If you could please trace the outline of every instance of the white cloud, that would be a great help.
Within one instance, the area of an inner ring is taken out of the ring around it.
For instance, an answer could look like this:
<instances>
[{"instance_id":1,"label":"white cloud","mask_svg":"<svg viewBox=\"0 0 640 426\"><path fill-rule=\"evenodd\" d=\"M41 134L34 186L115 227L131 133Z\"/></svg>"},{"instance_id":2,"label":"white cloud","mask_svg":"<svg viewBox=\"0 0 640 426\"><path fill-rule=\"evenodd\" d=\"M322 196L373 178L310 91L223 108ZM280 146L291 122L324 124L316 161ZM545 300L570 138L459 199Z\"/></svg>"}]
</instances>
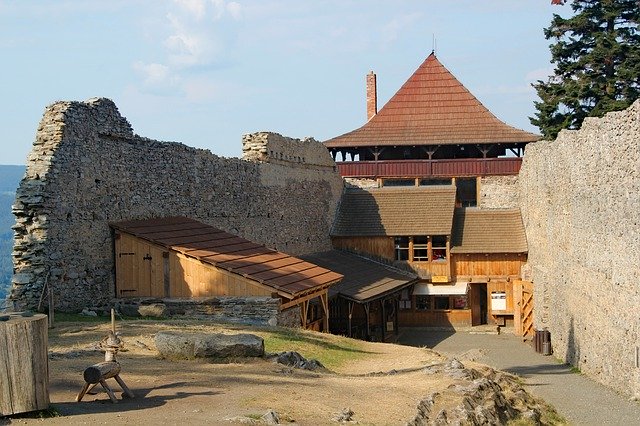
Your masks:
<instances>
[{"instance_id":1,"label":"white cloud","mask_svg":"<svg viewBox=\"0 0 640 426\"><path fill-rule=\"evenodd\" d=\"M242 7L239 2L234 2L232 1L227 4L226 8L228 13L236 20L237 20L241 19L242 15Z\"/></svg>"},{"instance_id":2,"label":"white cloud","mask_svg":"<svg viewBox=\"0 0 640 426\"><path fill-rule=\"evenodd\" d=\"M161 64L155 63L144 63L141 61L136 61L133 65L134 70L143 76L144 83L150 85L154 85L166 82L170 74L170 69L166 66Z\"/></svg>"},{"instance_id":3,"label":"white cloud","mask_svg":"<svg viewBox=\"0 0 640 426\"><path fill-rule=\"evenodd\" d=\"M401 33L420 19L422 15L421 13L413 13L396 16L381 28L381 35L382 39L381 41L384 47L387 47L397 40L400 33Z\"/></svg>"},{"instance_id":4,"label":"white cloud","mask_svg":"<svg viewBox=\"0 0 640 426\"><path fill-rule=\"evenodd\" d=\"M174 0L174 4L175 3L185 11L192 16L197 20L201 20L205 17L206 13L206 0Z\"/></svg>"},{"instance_id":5,"label":"white cloud","mask_svg":"<svg viewBox=\"0 0 640 426\"><path fill-rule=\"evenodd\" d=\"M133 68L142 78L141 90L165 92L168 86L176 96L183 96L187 100L199 102L213 98L217 92L215 84L206 82L214 77L203 77L200 72L208 66L226 62L231 51L229 44L235 42L235 22L241 19L243 11L241 4L235 1L217 0L173 0L162 19L163 25L151 35L151 40L161 46L160 57L153 60L140 60L133 63Z\"/></svg>"}]
</instances>

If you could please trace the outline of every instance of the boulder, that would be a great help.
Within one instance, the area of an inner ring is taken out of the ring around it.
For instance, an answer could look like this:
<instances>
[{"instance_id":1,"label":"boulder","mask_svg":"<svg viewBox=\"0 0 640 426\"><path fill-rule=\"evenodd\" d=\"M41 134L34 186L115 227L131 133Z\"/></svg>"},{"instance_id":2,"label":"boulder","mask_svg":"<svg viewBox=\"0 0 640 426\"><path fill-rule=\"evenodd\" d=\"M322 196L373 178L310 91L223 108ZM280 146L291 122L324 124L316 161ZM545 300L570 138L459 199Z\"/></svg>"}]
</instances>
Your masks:
<instances>
[{"instance_id":1,"label":"boulder","mask_svg":"<svg viewBox=\"0 0 640 426\"><path fill-rule=\"evenodd\" d=\"M138 307L138 312L140 316L147 317L165 317L167 309L165 304L159 303L155 303L148 305L142 305Z\"/></svg>"},{"instance_id":2,"label":"boulder","mask_svg":"<svg viewBox=\"0 0 640 426\"><path fill-rule=\"evenodd\" d=\"M160 332L155 335L155 344L157 349L163 357L173 359L217 358L240 357L262 357L264 354L264 341L261 337L250 334L242 334L230 335L220 334L198 333Z\"/></svg>"}]
</instances>

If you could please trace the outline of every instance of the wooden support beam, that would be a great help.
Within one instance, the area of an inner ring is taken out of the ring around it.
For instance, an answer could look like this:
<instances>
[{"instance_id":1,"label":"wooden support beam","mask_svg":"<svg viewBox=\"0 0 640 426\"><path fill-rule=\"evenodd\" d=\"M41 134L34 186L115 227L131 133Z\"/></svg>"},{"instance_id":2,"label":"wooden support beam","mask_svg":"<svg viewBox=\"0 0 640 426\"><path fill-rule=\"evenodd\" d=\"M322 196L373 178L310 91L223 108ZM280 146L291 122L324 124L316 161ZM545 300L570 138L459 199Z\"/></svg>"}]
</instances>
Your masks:
<instances>
[{"instance_id":1,"label":"wooden support beam","mask_svg":"<svg viewBox=\"0 0 640 426\"><path fill-rule=\"evenodd\" d=\"M323 332L328 333L329 331L329 317L328 296L328 292L327 289L324 293L320 294L320 299L322 307L324 312L323 325Z\"/></svg>"},{"instance_id":2,"label":"wooden support beam","mask_svg":"<svg viewBox=\"0 0 640 426\"><path fill-rule=\"evenodd\" d=\"M364 306L365 311L366 315L366 338L369 339L370 337L370 320L369 316L370 312L370 302L367 302Z\"/></svg>"},{"instance_id":3,"label":"wooden support beam","mask_svg":"<svg viewBox=\"0 0 640 426\"><path fill-rule=\"evenodd\" d=\"M350 301L348 301L348 329L349 327L348 333L348 337L352 337L352 316L353 312L354 302Z\"/></svg>"},{"instance_id":4,"label":"wooden support beam","mask_svg":"<svg viewBox=\"0 0 640 426\"><path fill-rule=\"evenodd\" d=\"M301 325L303 329L306 329L307 322L307 318L309 301L303 301L300 306L301 310Z\"/></svg>"}]
</instances>

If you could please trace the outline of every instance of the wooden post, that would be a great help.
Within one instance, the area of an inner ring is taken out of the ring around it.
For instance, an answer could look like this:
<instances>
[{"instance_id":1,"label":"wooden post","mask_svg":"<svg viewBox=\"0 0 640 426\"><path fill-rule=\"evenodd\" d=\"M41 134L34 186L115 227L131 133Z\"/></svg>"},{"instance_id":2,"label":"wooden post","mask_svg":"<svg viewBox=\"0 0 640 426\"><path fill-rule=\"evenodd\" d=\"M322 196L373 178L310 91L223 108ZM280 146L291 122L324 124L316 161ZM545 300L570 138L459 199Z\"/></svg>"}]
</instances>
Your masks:
<instances>
[{"instance_id":1,"label":"wooden post","mask_svg":"<svg viewBox=\"0 0 640 426\"><path fill-rule=\"evenodd\" d=\"M370 317L369 319L370 305L368 301L364 306L364 307L366 314L366 338L369 339L370 337Z\"/></svg>"},{"instance_id":2,"label":"wooden post","mask_svg":"<svg viewBox=\"0 0 640 426\"><path fill-rule=\"evenodd\" d=\"M329 333L329 317L328 296L328 291L326 291L320 295L320 299L322 307L324 312L323 325L323 332L328 333Z\"/></svg>"},{"instance_id":3,"label":"wooden post","mask_svg":"<svg viewBox=\"0 0 640 426\"><path fill-rule=\"evenodd\" d=\"M350 301L348 301L348 337L352 337L352 314L353 310L354 302Z\"/></svg>"},{"instance_id":4,"label":"wooden post","mask_svg":"<svg viewBox=\"0 0 640 426\"><path fill-rule=\"evenodd\" d=\"M47 316L43 314L25 314L3 315L0 324L0 416L4 416L33 411L47 409L49 405L48 350L48 323Z\"/></svg>"}]
</instances>

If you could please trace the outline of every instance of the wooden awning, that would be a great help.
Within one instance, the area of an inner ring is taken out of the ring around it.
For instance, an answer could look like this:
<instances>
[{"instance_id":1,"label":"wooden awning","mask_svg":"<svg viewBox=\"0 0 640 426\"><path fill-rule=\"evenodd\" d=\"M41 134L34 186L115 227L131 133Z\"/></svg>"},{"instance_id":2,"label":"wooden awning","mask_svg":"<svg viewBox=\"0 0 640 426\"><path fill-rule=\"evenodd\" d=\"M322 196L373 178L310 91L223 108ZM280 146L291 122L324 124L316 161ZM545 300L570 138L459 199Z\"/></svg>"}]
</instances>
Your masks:
<instances>
[{"instance_id":1,"label":"wooden awning","mask_svg":"<svg viewBox=\"0 0 640 426\"><path fill-rule=\"evenodd\" d=\"M324 252L303 256L305 259L340 273L344 276L343 280L329 290L330 297L340 296L357 303L366 303L383 298L410 286L418 280L417 275L409 272L402 271L389 265L374 261L358 255L338 250Z\"/></svg>"}]
</instances>

